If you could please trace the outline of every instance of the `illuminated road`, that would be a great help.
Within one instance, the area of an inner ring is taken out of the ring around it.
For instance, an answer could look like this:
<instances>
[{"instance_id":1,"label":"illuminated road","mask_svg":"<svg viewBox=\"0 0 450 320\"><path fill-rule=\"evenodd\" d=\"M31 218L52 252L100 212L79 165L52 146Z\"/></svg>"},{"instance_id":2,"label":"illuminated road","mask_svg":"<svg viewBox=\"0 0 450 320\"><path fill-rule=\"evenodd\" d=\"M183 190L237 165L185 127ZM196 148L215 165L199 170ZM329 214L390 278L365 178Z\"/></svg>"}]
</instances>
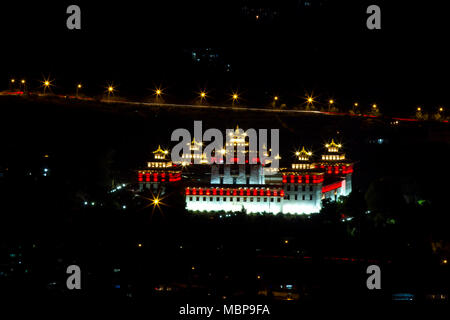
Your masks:
<instances>
[{"instance_id":1,"label":"illuminated road","mask_svg":"<svg viewBox=\"0 0 450 320\"><path fill-rule=\"evenodd\" d=\"M311 110L280 109L257 107L229 106L182 104L147 102L141 102L125 100L111 99L103 99L99 100L92 98L61 95L54 95L57 97L65 99L74 99L82 101L91 101L93 102L98 101L102 103L131 105L139 107L157 107L180 108L191 108L209 110L243 111L257 112L280 113L318 114L336 116L345 116L389 119L401 121L418 121L417 119L411 118L388 117L362 114L356 114L336 112L331 112ZM25 93L19 91L17 92L0 92L0 95L16 95L20 96ZM38 93L33 95L41 96L45 96L45 95ZM448 123L448 120L444 120L444 122Z\"/></svg>"},{"instance_id":2,"label":"illuminated road","mask_svg":"<svg viewBox=\"0 0 450 320\"><path fill-rule=\"evenodd\" d=\"M144 102L136 102L124 100L114 100L102 99L101 102L106 103L129 104L138 106L161 107L190 108L206 109L211 110L211 109L233 111L255 111L259 112L280 113L287 113L320 114L334 116L338 115L343 116L363 117L372 118L383 118L379 116L363 114L355 114L335 112L331 112L311 110L280 109L257 107L228 106L201 105L183 104L158 103ZM403 121L418 121L417 119L392 117L387 119ZM448 122L447 120L442 122Z\"/></svg>"}]
</instances>

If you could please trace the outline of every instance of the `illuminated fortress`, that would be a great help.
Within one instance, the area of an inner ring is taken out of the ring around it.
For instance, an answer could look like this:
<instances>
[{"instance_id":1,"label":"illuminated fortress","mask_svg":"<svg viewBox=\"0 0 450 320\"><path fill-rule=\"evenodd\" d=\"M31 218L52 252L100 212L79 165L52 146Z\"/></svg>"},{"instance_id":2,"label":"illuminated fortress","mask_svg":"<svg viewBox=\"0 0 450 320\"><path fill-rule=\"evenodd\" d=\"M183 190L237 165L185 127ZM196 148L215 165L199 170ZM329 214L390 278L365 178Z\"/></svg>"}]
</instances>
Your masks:
<instances>
[{"instance_id":1,"label":"illuminated fortress","mask_svg":"<svg viewBox=\"0 0 450 320\"><path fill-rule=\"evenodd\" d=\"M332 141L325 145L324 151L319 157L315 158L312 153L304 148L296 153L296 161L288 168L280 168L268 175L264 167L268 162L251 164L246 157L245 164L231 163L214 163L208 162L204 154L200 155L201 159L201 164L193 164L194 157L200 157L194 151L203 146L194 140L190 145L191 154L183 154L183 161L179 163L174 163L168 159L169 151L159 148L154 152L154 160L147 163L147 168L138 171L139 191L147 189L155 193L164 193L168 183L176 185L184 189L187 210L199 212L233 212L244 211L248 213L299 214L311 214L320 212L322 199L329 198L335 200L340 196L348 195L352 189L352 181L353 163L347 159L341 145ZM234 151L237 146L248 146L245 137L237 127L234 136L222 151L222 155ZM240 156L248 157L248 150Z\"/></svg>"}]
</instances>

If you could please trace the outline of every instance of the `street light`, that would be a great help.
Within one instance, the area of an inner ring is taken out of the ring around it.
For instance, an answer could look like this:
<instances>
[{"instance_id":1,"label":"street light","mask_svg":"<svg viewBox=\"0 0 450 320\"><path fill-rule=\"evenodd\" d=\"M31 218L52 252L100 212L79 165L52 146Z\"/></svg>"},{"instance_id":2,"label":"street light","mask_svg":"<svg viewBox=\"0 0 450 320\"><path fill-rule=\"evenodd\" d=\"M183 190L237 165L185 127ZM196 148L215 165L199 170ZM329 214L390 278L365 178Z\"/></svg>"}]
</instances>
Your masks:
<instances>
[{"instance_id":1,"label":"street light","mask_svg":"<svg viewBox=\"0 0 450 320\"><path fill-rule=\"evenodd\" d=\"M23 79L19 82L21 83L20 86L20 87L22 91L26 91L26 81L27 80Z\"/></svg>"},{"instance_id":2,"label":"street light","mask_svg":"<svg viewBox=\"0 0 450 320\"><path fill-rule=\"evenodd\" d=\"M358 102L355 102L354 105L356 107L358 107L359 103L358 105Z\"/></svg>"},{"instance_id":3,"label":"street light","mask_svg":"<svg viewBox=\"0 0 450 320\"><path fill-rule=\"evenodd\" d=\"M417 107L417 111L421 112L419 111L421 111L421 107Z\"/></svg>"},{"instance_id":4,"label":"street light","mask_svg":"<svg viewBox=\"0 0 450 320\"><path fill-rule=\"evenodd\" d=\"M443 108L441 106L439 109L440 112L443 112Z\"/></svg>"},{"instance_id":5,"label":"street light","mask_svg":"<svg viewBox=\"0 0 450 320\"><path fill-rule=\"evenodd\" d=\"M279 100L279 97L278 96L274 96L273 99L272 106L274 109L277 105L277 101Z\"/></svg>"},{"instance_id":6,"label":"street light","mask_svg":"<svg viewBox=\"0 0 450 320\"><path fill-rule=\"evenodd\" d=\"M106 93L107 91L108 97L110 97L112 93L113 95L116 90L115 86L111 83L112 84L108 84L106 88Z\"/></svg>"},{"instance_id":7,"label":"street light","mask_svg":"<svg viewBox=\"0 0 450 320\"><path fill-rule=\"evenodd\" d=\"M77 84L76 89L76 96L77 98L79 94L79 90L82 88L82 84Z\"/></svg>"},{"instance_id":8,"label":"street light","mask_svg":"<svg viewBox=\"0 0 450 320\"><path fill-rule=\"evenodd\" d=\"M158 102L160 101L160 99L164 93L163 91L164 90L160 88L162 87L156 87L154 90L155 101Z\"/></svg>"},{"instance_id":9,"label":"street light","mask_svg":"<svg viewBox=\"0 0 450 320\"><path fill-rule=\"evenodd\" d=\"M41 81L43 89L43 93L45 94L47 89L49 89L52 85L52 80L49 79L51 78L44 78L43 81Z\"/></svg>"},{"instance_id":10,"label":"street light","mask_svg":"<svg viewBox=\"0 0 450 320\"><path fill-rule=\"evenodd\" d=\"M200 104L202 104L207 97L207 92L202 90L202 91L199 92Z\"/></svg>"},{"instance_id":11,"label":"street light","mask_svg":"<svg viewBox=\"0 0 450 320\"><path fill-rule=\"evenodd\" d=\"M233 93L232 94L232 106L234 106L235 102L237 102L239 98L238 94L235 92Z\"/></svg>"},{"instance_id":12,"label":"street light","mask_svg":"<svg viewBox=\"0 0 450 320\"><path fill-rule=\"evenodd\" d=\"M334 103L334 100L332 99L329 100L328 111L331 111L332 107Z\"/></svg>"}]
</instances>

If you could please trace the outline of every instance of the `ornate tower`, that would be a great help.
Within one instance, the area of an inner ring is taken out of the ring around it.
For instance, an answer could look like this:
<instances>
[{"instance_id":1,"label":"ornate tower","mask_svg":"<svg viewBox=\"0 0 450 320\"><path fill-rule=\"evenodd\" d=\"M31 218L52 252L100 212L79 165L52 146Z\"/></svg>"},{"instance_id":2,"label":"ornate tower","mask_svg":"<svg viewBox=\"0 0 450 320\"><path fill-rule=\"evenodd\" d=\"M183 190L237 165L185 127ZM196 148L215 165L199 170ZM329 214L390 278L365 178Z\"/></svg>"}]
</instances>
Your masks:
<instances>
[{"instance_id":1,"label":"ornate tower","mask_svg":"<svg viewBox=\"0 0 450 320\"><path fill-rule=\"evenodd\" d=\"M167 158L168 153L169 155L169 150L164 150L158 145L158 149L153 152L153 161L147 162L147 168L142 170L138 170L138 176L139 190L143 191L146 189L153 191L155 191L161 188L164 192L164 183L175 182L181 180L181 168L168 159Z\"/></svg>"}]
</instances>

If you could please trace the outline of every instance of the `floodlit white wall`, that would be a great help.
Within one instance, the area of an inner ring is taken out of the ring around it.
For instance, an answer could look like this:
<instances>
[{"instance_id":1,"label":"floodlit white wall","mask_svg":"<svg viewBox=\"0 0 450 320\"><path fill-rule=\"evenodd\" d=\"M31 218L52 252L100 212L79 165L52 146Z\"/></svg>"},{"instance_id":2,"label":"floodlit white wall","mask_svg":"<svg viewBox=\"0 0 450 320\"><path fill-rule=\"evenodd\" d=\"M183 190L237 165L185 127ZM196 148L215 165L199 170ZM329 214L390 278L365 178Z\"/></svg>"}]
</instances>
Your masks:
<instances>
[{"instance_id":1,"label":"floodlit white wall","mask_svg":"<svg viewBox=\"0 0 450 320\"><path fill-rule=\"evenodd\" d=\"M293 201L287 202L283 204L283 213L288 214L286 213L295 214L307 214L318 213L320 210L320 206L316 206L316 201L312 200L313 201L307 200L296 200L298 201Z\"/></svg>"},{"instance_id":2,"label":"floodlit white wall","mask_svg":"<svg viewBox=\"0 0 450 320\"><path fill-rule=\"evenodd\" d=\"M240 201L238 201L236 196L232 197L234 201L229 201L230 197L226 197L226 201L223 201L223 197L215 196L207 196L205 201L203 200L203 196L198 196L200 200L196 200L197 196L186 196L186 208L190 211L197 211L216 212L220 211L233 212L237 212L242 211L243 207L248 213L259 213L264 212L276 214L282 212L283 199L280 197L267 197L267 202L264 202L264 198L260 198L261 203L256 201L257 197L253 197L254 201L250 202L250 197L248 197L246 202L243 201L243 197L240 197ZM219 197L220 201L217 201L217 197ZM213 201L209 201L212 197ZM269 201L273 198L273 202ZM191 197L194 200L190 200ZM280 202L277 202L279 198Z\"/></svg>"},{"instance_id":3,"label":"floodlit white wall","mask_svg":"<svg viewBox=\"0 0 450 320\"><path fill-rule=\"evenodd\" d=\"M242 211L243 207L248 213L260 213L264 212L276 214L280 213L287 214L308 214L317 213L320 211L320 207L315 200L307 200L287 201L280 197L260 198L261 202L257 202L255 196L253 202L249 202L250 198L248 196L246 202L242 201L244 197L240 197L240 201L236 201L237 197L233 197L233 201L229 201L230 197L226 197L226 201L223 201L223 195L217 202L217 197L213 196L206 196L206 201L203 200L204 196L198 196L199 200L197 201L197 196L186 196L186 207L188 211L211 212L216 212L220 211L231 212L237 212ZM209 201L212 197L213 201ZM267 198L267 202L263 201ZM273 198L273 202L269 201Z\"/></svg>"}]
</instances>

